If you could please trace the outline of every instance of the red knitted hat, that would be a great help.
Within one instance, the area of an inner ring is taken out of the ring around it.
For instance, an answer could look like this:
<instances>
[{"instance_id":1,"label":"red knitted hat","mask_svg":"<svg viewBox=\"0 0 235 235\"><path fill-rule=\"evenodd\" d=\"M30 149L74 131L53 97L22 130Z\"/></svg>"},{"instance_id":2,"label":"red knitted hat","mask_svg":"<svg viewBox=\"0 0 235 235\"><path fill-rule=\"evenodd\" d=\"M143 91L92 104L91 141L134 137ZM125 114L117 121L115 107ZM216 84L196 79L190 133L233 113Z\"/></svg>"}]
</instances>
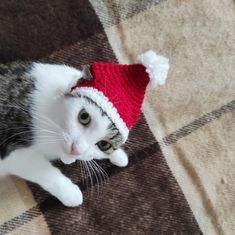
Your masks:
<instances>
[{"instance_id":1,"label":"red knitted hat","mask_svg":"<svg viewBox=\"0 0 235 235\"><path fill-rule=\"evenodd\" d=\"M119 130L123 137L123 143L127 140L129 129L136 123L140 116L141 110L146 88L149 82L152 86L164 84L166 79L169 68L168 59L158 55L154 51L149 51L137 57L140 64L125 65L95 62L91 64L90 69L92 77L92 81L83 80L82 82L78 82L71 90L71 92L76 92L83 96L93 100L107 115L113 122Z\"/></svg>"}]
</instances>

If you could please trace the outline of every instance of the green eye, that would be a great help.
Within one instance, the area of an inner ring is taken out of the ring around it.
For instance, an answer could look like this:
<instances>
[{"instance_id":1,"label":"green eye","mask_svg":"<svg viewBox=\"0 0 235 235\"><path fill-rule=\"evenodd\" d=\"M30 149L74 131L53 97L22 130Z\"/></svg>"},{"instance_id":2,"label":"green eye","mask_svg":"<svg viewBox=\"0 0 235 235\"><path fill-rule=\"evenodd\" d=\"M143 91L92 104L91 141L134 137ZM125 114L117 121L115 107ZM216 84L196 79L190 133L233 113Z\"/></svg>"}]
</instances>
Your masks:
<instances>
[{"instance_id":1,"label":"green eye","mask_svg":"<svg viewBox=\"0 0 235 235\"><path fill-rule=\"evenodd\" d=\"M91 122L91 118L89 114L90 113L87 113L85 109L82 109L79 113L78 118L79 121L82 125L86 126Z\"/></svg>"},{"instance_id":2,"label":"green eye","mask_svg":"<svg viewBox=\"0 0 235 235\"><path fill-rule=\"evenodd\" d=\"M104 140L99 141L96 145L100 148L99 149L104 152L105 152L112 148L112 145L108 142Z\"/></svg>"}]
</instances>

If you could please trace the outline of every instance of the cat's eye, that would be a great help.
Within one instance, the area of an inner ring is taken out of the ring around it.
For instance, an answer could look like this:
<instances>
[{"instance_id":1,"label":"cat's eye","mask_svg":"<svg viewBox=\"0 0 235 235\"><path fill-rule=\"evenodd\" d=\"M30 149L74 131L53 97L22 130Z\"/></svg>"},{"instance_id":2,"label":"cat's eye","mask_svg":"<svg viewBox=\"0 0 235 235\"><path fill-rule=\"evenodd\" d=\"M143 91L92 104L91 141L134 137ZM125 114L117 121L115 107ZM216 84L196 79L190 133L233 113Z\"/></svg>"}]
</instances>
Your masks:
<instances>
[{"instance_id":1,"label":"cat's eye","mask_svg":"<svg viewBox=\"0 0 235 235\"><path fill-rule=\"evenodd\" d=\"M104 152L105 152L111 149L112 147L112 145L108 142L104 140L99 141L96 145L100 148L99 149Z\"/></svg>"},{"instance_id":2,"label":"cat's eye","mask_svg":"<svg viewBox=\"0 0 235 235\"><path fill-rule=\"evenodd\" d=\"M79 113L78 118L79 122L83 125L86 126L91 122L91 118L89 114L85 109L82 109Z\"/></svg>"}]
</instances>

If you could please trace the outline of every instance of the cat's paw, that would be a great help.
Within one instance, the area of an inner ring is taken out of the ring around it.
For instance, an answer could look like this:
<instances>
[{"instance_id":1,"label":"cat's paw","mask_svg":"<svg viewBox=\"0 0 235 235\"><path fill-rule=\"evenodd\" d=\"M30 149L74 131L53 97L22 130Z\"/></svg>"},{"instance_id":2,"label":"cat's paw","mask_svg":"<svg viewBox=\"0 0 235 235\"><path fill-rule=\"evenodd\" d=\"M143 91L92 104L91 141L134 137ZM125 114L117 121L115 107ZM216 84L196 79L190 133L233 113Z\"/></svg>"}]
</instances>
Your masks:
<instances>
[{"instance_id":1,"label":"cat's paw","mask_svg":"<svg viewBox=\"0 0 235 235\"><path fill-rule=\"evenodd\" d=\"M115 151L114 152L110 157L110 159L111 163L117 166L122 167L126 167L128 164L128 158L126 154L122 149L119 149Z\"/></svg>"},{"instance_id":2,"label":"cat's paw","mask_svg":"<svg viewBox=\"0 0 235 235\"><path fill-rule=\"evenodd\" d=\"M59 200L66 206L71 207L75 207L81 205L83 201L83 196L81 191L77 185L73 184L72 183L69 187L65 187L64 190L63 194L61 195L60 196Z\"/></svg>"},{"instance_id":3,"label":"cat's paw","mask_svg":"<svg viewBox=\"0 0 235 235\"><path fill-rule=\"evenodd\" d=\"M76 159L71 157L65 156L61 156L61 161L65 164L71 164L75 162L76 160Z\"/></svg>"}]
</instances>

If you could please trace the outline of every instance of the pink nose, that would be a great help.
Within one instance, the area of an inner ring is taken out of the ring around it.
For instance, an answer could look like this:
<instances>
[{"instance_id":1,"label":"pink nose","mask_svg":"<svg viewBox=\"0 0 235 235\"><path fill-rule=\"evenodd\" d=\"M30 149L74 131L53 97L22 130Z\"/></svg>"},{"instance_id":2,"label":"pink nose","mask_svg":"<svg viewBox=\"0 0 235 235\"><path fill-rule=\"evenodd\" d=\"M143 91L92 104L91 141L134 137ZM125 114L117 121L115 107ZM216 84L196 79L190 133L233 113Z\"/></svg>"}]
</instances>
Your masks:
<instances>
[{"instance_id":1,"label":"pink nose","mask_svg":"<svg viewBox=\"0 0 235 235\"><path fill-rule=\"evenodd\" d=\"M70 154L73 155L79 155L80 154L78 150L78 149L74 143L72 143L71 148Z\"/></svg>"}]
</instances>

